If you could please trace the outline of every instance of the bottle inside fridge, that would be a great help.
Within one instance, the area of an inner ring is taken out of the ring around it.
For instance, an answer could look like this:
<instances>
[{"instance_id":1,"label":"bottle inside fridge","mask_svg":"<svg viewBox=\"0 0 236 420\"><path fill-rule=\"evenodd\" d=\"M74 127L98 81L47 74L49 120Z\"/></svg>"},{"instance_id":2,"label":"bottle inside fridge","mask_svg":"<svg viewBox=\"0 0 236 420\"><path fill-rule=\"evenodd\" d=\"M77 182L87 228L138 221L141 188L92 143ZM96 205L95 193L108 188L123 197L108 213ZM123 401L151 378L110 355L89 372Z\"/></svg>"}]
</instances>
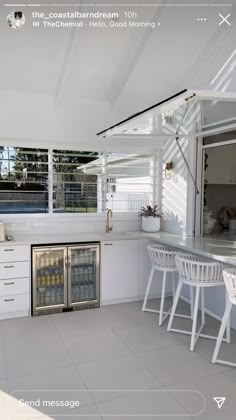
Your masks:
<instances>
[{"instance_id":1,"label":"bottle inside fridge","mask_svg":"<svg viewBox=\"0 0 236 420\"><path fill-rule=\"evenodd\" d=\"M96 271L97 259L96 250L88 248L84 249L75 249L77 248L71 250L71 280L72 278L71 288L72 294L71 292L72 303L84 301L93 301L96 297Z\"/></svg>"},{"instance_id":2,"label":"bottle inside fridge","mask_svg":"<svg viewBox=\"0 0 236 420\"><path fill-rule=\"evenodd\" d=\"M64 261L63 248L60 250L56 250L50 249L40 252L39 250L36 254L36 267L34 267L35 271L36 281L36 297L37 308L58 305L62 305L64 302Z\"/></svg>"}]
</instances>

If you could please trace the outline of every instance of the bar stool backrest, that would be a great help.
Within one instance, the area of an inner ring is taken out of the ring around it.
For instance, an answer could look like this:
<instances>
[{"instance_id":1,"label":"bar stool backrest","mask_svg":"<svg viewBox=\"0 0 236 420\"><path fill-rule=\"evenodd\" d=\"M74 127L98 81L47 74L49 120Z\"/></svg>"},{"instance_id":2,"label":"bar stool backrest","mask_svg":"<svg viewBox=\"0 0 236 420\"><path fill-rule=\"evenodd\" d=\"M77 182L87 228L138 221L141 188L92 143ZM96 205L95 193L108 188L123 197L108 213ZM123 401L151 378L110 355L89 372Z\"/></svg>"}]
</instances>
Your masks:
<instances>
[{"instance_id":1,"label":"bar stool backrest","mask_svg":"<svg viewBox=\"0 0 236 420\"><path fill-rule=\"evenodd\" d=\"M162 245L148 245L148 252L153 266L165 268L170 268L172 269L176 267L175 260L176 252L171 250L167 247Z\"/></svg>"},{"instance_id":2,"label":"bar stool backrest","mask_svg":"<svg viewBox=\"0 0 236 420\"><path fill-rule=\"evenodd\" d=\"M176 256L176 263L177 269L181 277L191 282L206 284L215 283L223 283L223 279L222 274L223 267L221 263L215 262L202 261L199 257L191 254L179 253Z\"/></svg>"},{"instance_id":3,"label":"bar stool backrest","mask_svg":"<svg viewBox=\"0 0 236 420\"><path fill-rule=\"evenodd\" d=\"M236 268L231 268L233 269L224 269L223 272L223 276L225 284L229 297L230 300L232 304L236 305Z\"/></svg>"}]
</instances>

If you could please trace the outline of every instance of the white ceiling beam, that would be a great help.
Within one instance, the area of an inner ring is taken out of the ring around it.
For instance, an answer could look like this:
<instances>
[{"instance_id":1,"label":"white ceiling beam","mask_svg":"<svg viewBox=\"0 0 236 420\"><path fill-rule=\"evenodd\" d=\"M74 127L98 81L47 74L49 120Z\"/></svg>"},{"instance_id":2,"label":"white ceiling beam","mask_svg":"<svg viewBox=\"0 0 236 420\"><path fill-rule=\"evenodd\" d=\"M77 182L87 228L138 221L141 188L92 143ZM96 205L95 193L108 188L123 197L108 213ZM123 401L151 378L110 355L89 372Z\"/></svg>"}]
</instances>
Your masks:
<instances>
[{"instance_id":1,"label":"white ceiling beam","mask_svg":"<svg viewBox=\"0 0 236 420\"><path fill-rule=\"evenodd\" d=\"M75 43L77 31L77 28L73 27L71 31L69 39L62 64L60 74L58 79L57 86L55 91L54 100L55 106L59 103L61 98L63 94L64 86L69 67L70 61L72 55L72 51ZM81 0L77 0L75 5L81 4ZM78 7L76 7L75 10L78 10Z\"/></svg>"},{"instance_id":2,"label":"white ceiling beam","mask_svg":"<svg viewBox=\"0 0 236 420\"><path fill-rule=\"evenodd\" d=\"M153 29L149 27L146 30L136 50L134 55L130 54L129 53L129 57L126 56L122 63L121 68L117 70L118 76L117 80L113 81L110 88L110 94L108 94L108 99L112 109L116 103L121 95L121 94L129 80L131 75L132 74L137 63L142 54L142 53L150 38L153 33ZM164 10L164 7L157 7L154 16L151 17L154 22L159 20ZM167 0L160 0L159 3L163 5L167 4ZM116 89L113 87L116 86Z\"/></svg>"}]
</instances>

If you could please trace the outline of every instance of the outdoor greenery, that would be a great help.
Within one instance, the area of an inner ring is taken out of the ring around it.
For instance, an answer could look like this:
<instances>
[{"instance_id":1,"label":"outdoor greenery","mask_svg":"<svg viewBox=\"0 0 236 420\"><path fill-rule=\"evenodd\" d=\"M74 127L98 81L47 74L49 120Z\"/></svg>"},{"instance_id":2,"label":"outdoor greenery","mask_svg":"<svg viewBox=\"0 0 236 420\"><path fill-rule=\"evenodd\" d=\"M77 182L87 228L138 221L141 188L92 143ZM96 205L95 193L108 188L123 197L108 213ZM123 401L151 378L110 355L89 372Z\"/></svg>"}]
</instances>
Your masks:
<instances>
[{"instance_id":1,"label":"outdoor greenery","mask_svg":"<svg viewBox=\"0 0 236 420\"><path fill-rule=\"evenodd\" d=\"M48 212L48 149L24 148L8 147L0 146L0 213L13 212L13 213L32 212ZM81 165L84 165L98 158L98 153L94 152L54 150L53 155L53 170L54 172L53 185L54 210L60 212L92 212L97 210L97 189L96 184L97 179L96 175L85 175L80 169Z\"/></svg>"}]
</instances>

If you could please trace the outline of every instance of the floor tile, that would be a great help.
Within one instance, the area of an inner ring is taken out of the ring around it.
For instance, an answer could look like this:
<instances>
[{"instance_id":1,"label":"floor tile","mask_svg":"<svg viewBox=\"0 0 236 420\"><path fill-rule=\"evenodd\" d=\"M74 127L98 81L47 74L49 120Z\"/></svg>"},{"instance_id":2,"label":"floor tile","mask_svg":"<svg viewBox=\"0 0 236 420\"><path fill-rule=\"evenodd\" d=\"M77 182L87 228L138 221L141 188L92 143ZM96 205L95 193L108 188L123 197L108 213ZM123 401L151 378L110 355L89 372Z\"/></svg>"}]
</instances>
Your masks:
<instances>
[{"instance_id":1,"label":"floor tile","mask_svg":"<svg viewBox=\"0 0 236 420\"><path fill-rule=\"evenodd\" d=\"M55 326L62 339L67 343L68 342L72 343L74 341L83 336L87 336L97 334L105 335L110 333L111 329L103 319L99 316L100 310L94 309L89 310L77 311L72 312L52 315L52 319Z\"/></svg>"},{"instance_id":2,"label":"floor tile","mask_svg":"<svg viewBox=\"0 0 236 420\"><path fill-rule=\"evenodd\" d=\"M123 342L132 352L137 353L144 352L150 350L157 349L163 346L172 345L173 341L176 341L174 337L166 332L165 328L161 327L157 325L150 325L149 328L145 327L132 328L124 330L117 332L117 334Z\"/></svg>"},{"instance_id":3,"label":"floor tile","mask_svg":"<svg viewBox=\"0 0 236 420\"><path fill-rule=\"evenodd\" d=\"M102 418L99 413L97 408L94 404L92 405L84 406L65 411L66 412L60 413L60 416L55 415L49 416L45 415L37 419L38 420L51 420L55 419L62 420L70 420L68 419L75 420L102 420ZM29 420L33 420L35 419L31 419Z\"/></svg>"},{"instance_id":4,"label":"floor tile","mask_svg":"<svg viewBox=\"0 0 236 420\"><path fill-rule=\"evenodd\" d=\"M173 408L176 413L183 408L189 412L198 405L196 399L177 393L185 389L193 389L201 391L207 399L206 409L200 416L190 417L194 420L235 420L236 370L225 366L210 364L215 342L210 340L200 339L194 352L189 352L190 336L166 332L167 321L162 328L158 326L158 314L141 312L142 302L133 302L125 304L105 306L100 309L82 311L31 318L23 318L1 321L0 328L2 335L0 342L0 420L20 420L16 410L19 405L18 397L31 399L32 393L23 390L46 390L47 399L80 400L81 407L73 410L75 415L70 418L108 420L148 420L147 416L142 416L142 410L146 407L155 409L157 399L145 396L136 396L138 390L162 390L165 386L169 392L158 404L159 409ZM44 410L30 407L25 411L22 420L28 420L41 417L41 420L51 420L55 419L69 420L71 411L63 409L63 416L57 417L54 406L50 413L44 406ZM232 330L232 345L222 344L220 356L236 362L236 332ZM134 408L139 410L139 416L106 416L110 410L125 411ZM206 332L218 334L219 322L206 316ZM213 399L214 394L228 397L222 409L218 410ZM179 312L188 313L189 305L180 301ZM171 420L175 416L162 415L149 418ZM177 418L190 420L189 414L181 412ZM158 307L160 300L150 300L150 306ZM34 393L35 399L39 394L41 399L45 399L45 391ZM176 325L183 327L183 320L175 318ZM18 395L9 395L9 391L18 390ZM10 416L9 407L13 409L14 415ZM167 299L166 305L171 304L172 299ZM93 401L98 402L99 413ZM89 417L90 409L94 415Z\"/></svg>"},{"instance_id":5,"label":"floor tile","mask_svg":"<svg viewBox=\"0 0 236 420\"><path fill-rule=\"evenodd\" d=\"M117 416L117 415L126 417L131 416L142 416L147 419L150 418L158 418L158 416L182 416L188 416L186 411L172 396L168 391L164 390L165 391L150 391L146 392L130 393L129 395L103 402L97 404L99 410L101 414L105 419L108 416Z\"/></svg>"},{"instance_id":6,"label":"floor tile","mask_svg":"<svg viewBox=\"0 0 236 420\"><path fill-rule=\"evenodd\" d=\"M172 386L168 386L169 391L173 396L187 411L191 415L195 413L194 419L198 420L207 419L207 420L214 419L218 420L223 419L231 420L235 419L235 406L236 384L231 381L224 373L218 373L220 374L210 375L203 378L198 378L192 377L192 381ZM226 397L226 401L220 410L218 408L216 402L212 399L215 397ZM205 408L201 401L198 402L193 393L189 392L189 390L194 390L202 394L202 396L205 400ZM176 390L180 390L182 392L176 392Z\"/></svg>"},{"instance_id":7,"label":"floor tile","mask_svg":"<svg viewBox=\"0 0 236 420\"><path fill-rule=\"evenodd\" d=\"M190 308L189 304L182 300L179 300L177 311L178 313L186 315L190 315ZM160 308L160 299L152 299L148 301L148 308L155 309ZM169 310L172 307L173 301L172 297L167 297L165 300L165 310ZM151 317L158 322L159 315L154 313L150 313ZM168 321L168 317L164 323L164 325L167 325Z\"/></svg>"},{"instance_id":8,"label":"floor tile","mask_svg":"<svg viewBox=\"0 0 236 420\"><path fill-rule=\"evenodd\" d=\"M5 349L5 354L7 373L7 377L26 375L34 372L36 373L49 368L57 368L71 365L72 363L71 359L65 347L54 326L50 322L46 324L32 320L32 325L27 321L25 326L19 329L5 326L3 334ZM15 323L20 327L21 323Z\"/></svg>"},{"instance_id":9,"label":"floor tile","mask_svg":"<svg viewBox=\"0 0 236 420\"><path fill-rule=\"evenodd\" d=\"M15 378L9 379L9 390L12 396L18 400L22 399L27 400L40 401L39 407L35 407L36 411L48 414L57 412L66 411L65 407L60 408L57 407L43 406L43 401L47 400L51 401L66 400L79 400L81 405L88 405L94 403L82 380L78 372L75 367L67 367L69 368L53 369L39 373ZM20 410L19 403L17 409Z\"/></svg>"},{"instance_id":10,"label":"floor tile","mask_svg":"<svg viewBox=\"0 0 236 420\"><path fill-rule=\"evenodd\" d=\"M87 336L79 337L76 341L68 342L66 345L72 359L75 364L82 364L92 362L96 362L98 363L103 360L107 360L111 359L127 357L132 355L128 349L116 335L112 333L105 335L100 335L96 334Z\"/></svg>"},{"instance_id":11,"label":"floor tile","mask_svg":"<svg viewBox=\"0 0 236 420\"><path fill-rule=\"evenodd\" d=\"M160 389L160 384L153 376L135 357L134 357L105 361L99 363L92 363L84 365L80 365L78 368L81 375L87 387L91 391L95 401L99 401L118 397L120 395L126 394L130 391L140 389ZM96 390L100 390L100 392L96 392Z\"/></svg>"},{"instance_id":12,"label":"floor tile","mask_svg":"<svg viewBox=\"0 0 236 420\"><path fill-rule=\"evenodd\" d=\"M213 365L203 357L195 352L192 352L177 344L170 346L165 346L158 349L147 352L139 353L137 355L142 361L144 366L155 376L162 385L174 384L180 382L187 381L193 377L205 376L230 369L217 365Z\"/></svg>"},{"instance_id":13,"label":"floor tile","mask_svg":"<svg viewBox=\"0 0 236 420\"><path fill-rule=\"evenodd\" d=\"M6 379L7 377L6 367L5 356L5 351L3 345L3 341L1 333L1 330L0 333L0 382Z\"/></svg>"},{"instance_id":14,"label":"floor tile","mask_svg":"<svg viewBox=\"0 0 236 420\"><path fill-rule=\"evenodd\" d=\"M113 330L113 331L118 332L122 330L126 330L132 328L136 328L137 326L141 327L145 327L149 328L151 324L156 325L156 321L154 320L145 312L140 311L139 307L136 305L129 306L128 304L123 304L119 305L113 305L105 306L101 308L101 316Z\"/></svg>"}]
</instances>

